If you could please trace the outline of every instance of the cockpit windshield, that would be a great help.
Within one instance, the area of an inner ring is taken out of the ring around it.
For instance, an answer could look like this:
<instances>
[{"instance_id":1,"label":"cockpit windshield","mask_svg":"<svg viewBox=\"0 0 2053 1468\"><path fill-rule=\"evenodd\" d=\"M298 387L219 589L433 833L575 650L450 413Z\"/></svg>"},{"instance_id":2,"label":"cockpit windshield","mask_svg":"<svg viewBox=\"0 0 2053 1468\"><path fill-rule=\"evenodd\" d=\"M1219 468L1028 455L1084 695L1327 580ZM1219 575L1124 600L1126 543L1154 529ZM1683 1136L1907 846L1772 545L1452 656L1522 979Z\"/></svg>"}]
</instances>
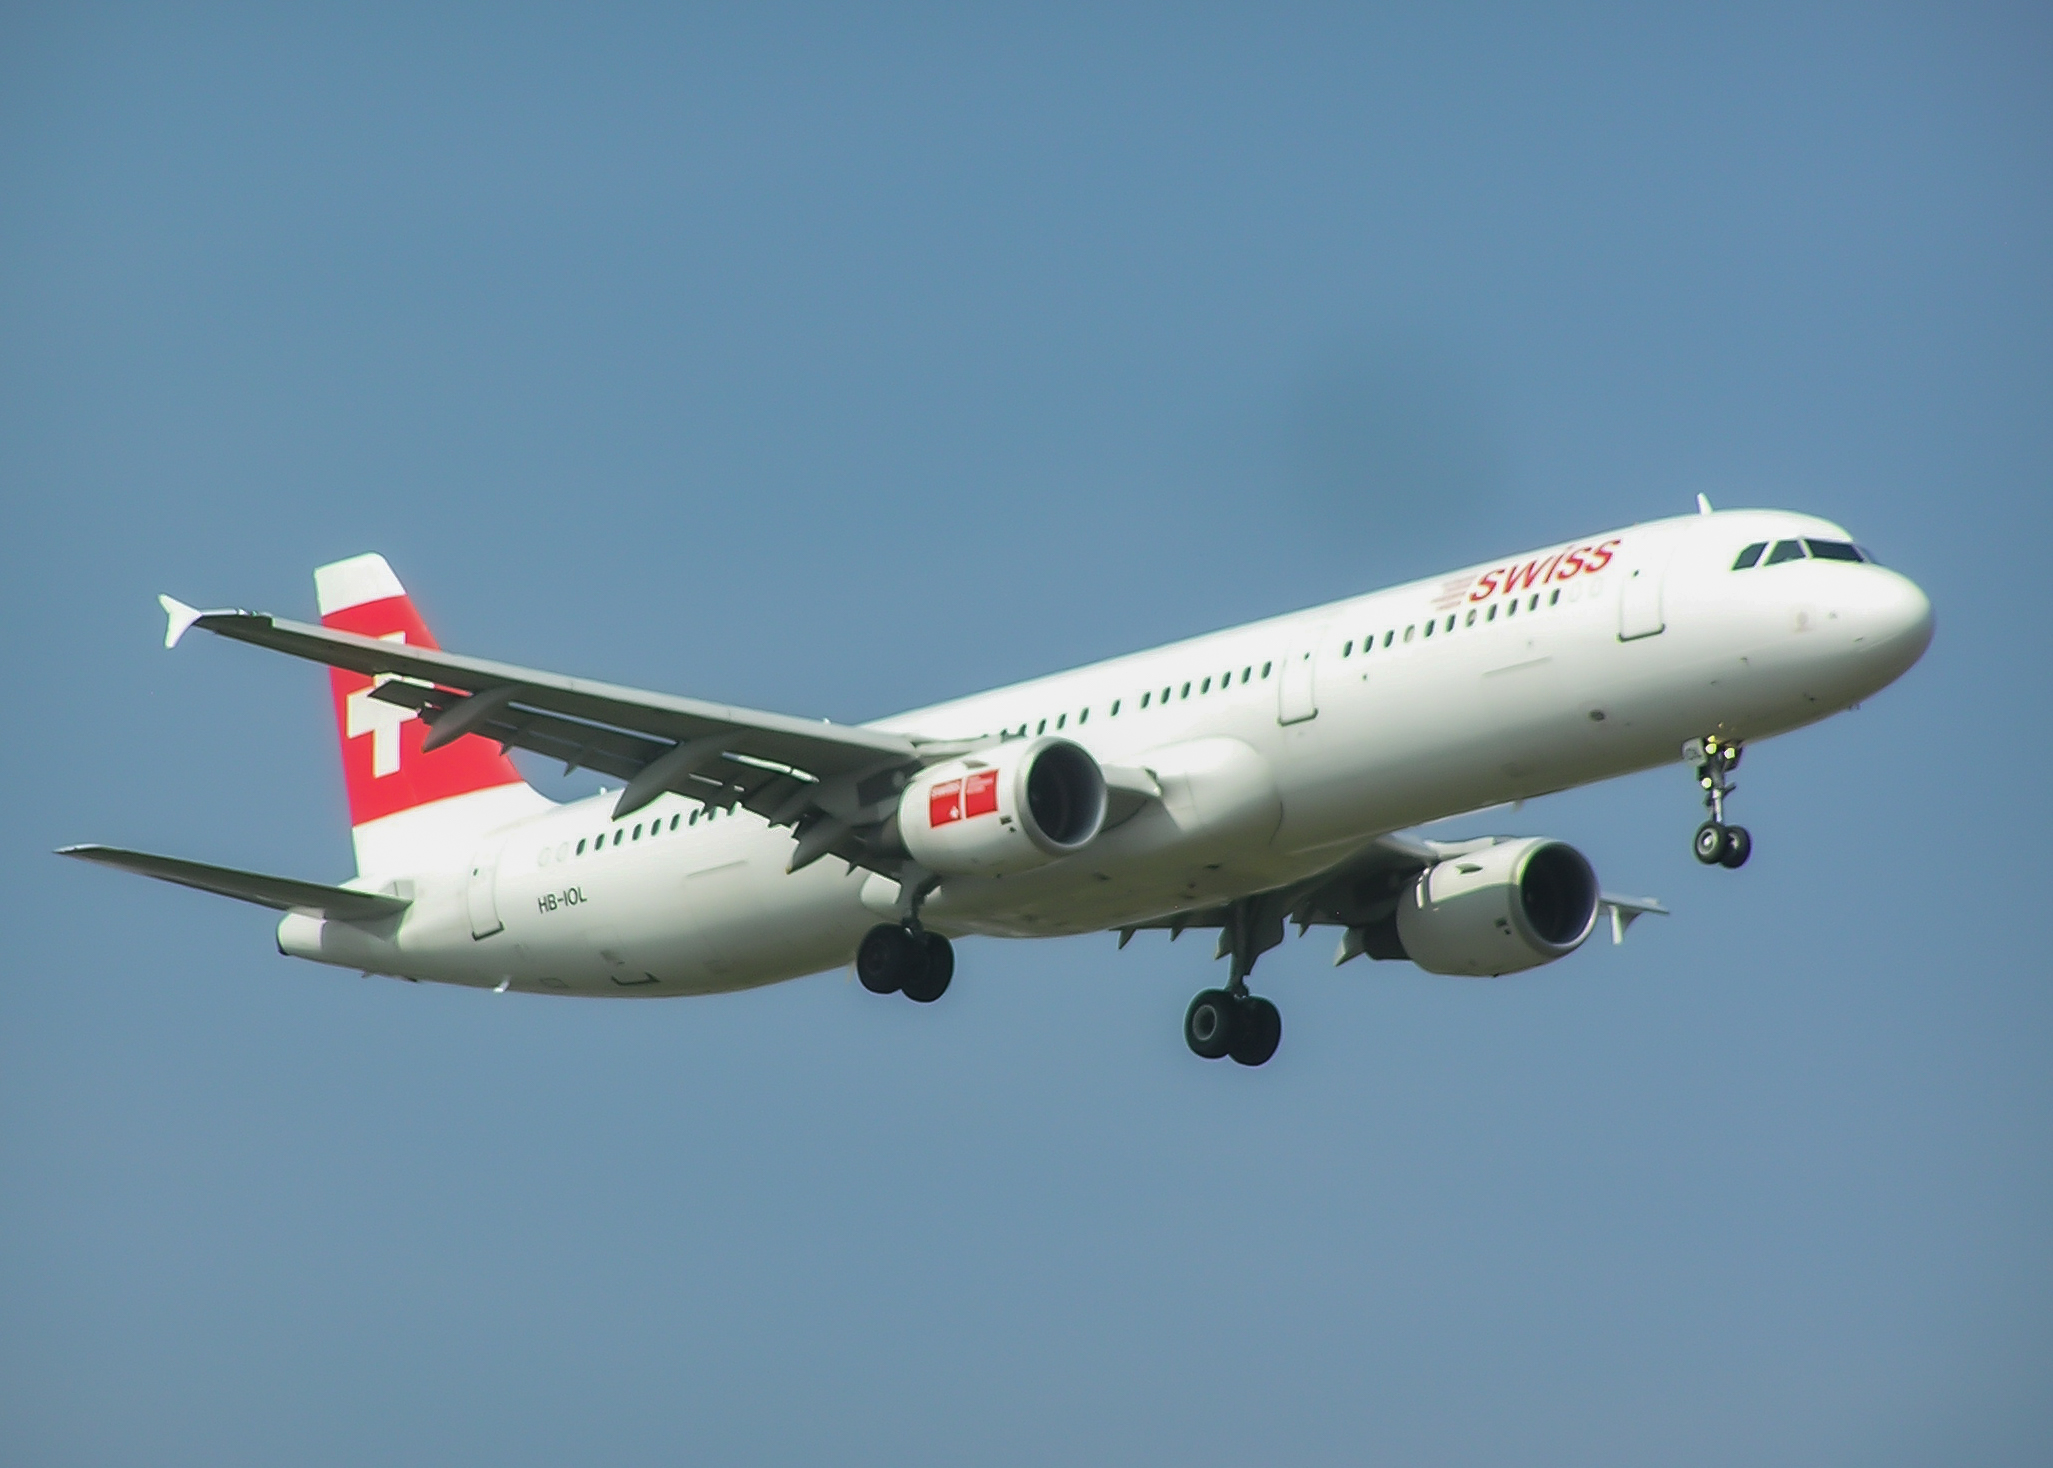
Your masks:
<instances>
[{"instance_id":1,"label":"cockpit windshield","mask_svg":"<svg viewBox=\"0 0 2053 1468\"><path fill-rule=\"evenodd\" d=\"M1849 542L1815 539L1807 539L1805 543L1812 557L1820 559L1858 562L1865 559L1857 547Z\"/></svg>"},{"instance_id":2,"label":"cockpit windshield","mask_svg":"<svg viewBox=\"0 0 2053 1468\"><path fill-rule=\"evenodd\" d=\"M1756 542L1748 545L1738 553L1732 568L1736 571L1749 569L1761 564L1772 566L1786 562L1807 559L1876 564L1874 557L1863 548L1850 542L1817 538L1777 540L1771 550L1768 542Z\"/></svg>"}]
</instances>

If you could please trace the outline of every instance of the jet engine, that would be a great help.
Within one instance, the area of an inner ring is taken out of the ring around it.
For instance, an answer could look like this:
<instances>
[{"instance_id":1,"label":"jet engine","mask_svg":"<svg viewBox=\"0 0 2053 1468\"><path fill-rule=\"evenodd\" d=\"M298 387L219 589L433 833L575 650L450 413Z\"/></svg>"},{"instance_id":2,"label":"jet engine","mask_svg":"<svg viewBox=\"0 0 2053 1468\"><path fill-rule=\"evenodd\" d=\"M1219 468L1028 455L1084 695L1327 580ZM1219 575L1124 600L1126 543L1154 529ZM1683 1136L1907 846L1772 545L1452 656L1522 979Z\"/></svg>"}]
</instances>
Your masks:
<instances>
[{"instance_id":1,"label":"jet engine","mask_svg":"<svg viewBox=\"0 0 2053 1468\"><path fill-rule=\"evenodd\" d=\"M1037 867L1086 847L1103 828L1109 799L1104 775L1091 755L1077 744L1053 737L1005 744L927 769L905 787L896 816L901 841L917 863L940 875L1002 875Z\"/></svg>"},{"instance_id":2,"label":"jet engine","mask_svg":"<svg viewBox=\"0 0 2053 1468\"><path fill-rule=\"evenodd\" d=\"M1446 975L1498 977L1551 962L1576 950L1593 931L1599 907L1599 884L1587 859L1572 846L1545 837L1505 841L1424 869L1400 898L1394 922L1406 956L1427 972Z\"/></svg>"}]
</instances>

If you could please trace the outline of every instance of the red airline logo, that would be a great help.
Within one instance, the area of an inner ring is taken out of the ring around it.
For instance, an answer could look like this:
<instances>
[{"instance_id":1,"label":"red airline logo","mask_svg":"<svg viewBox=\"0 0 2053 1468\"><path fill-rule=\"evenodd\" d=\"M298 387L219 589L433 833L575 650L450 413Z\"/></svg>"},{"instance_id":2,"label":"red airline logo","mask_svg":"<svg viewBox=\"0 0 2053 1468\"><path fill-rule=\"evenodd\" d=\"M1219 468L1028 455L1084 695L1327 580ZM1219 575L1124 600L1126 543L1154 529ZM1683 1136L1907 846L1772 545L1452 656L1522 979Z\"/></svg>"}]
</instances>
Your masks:
<instances>
[{"instance_id":1,"label":"red airline logo","mask_svg":"<svg viewBox=\"0 0 2053 1468\"><path fill-rule=\"evenodd\" d=\"M965 819L996 812L998 808L997 771L985 770L972 773L965 778L941 782L932 788L929 795L929 826L936 828Z\"/></svg>"},{"instance_id":2,"label":"red airline logo","mask_svg":"<svg viewBox=\"0 0 2053 1468\"><path fill-rule=\"evenodd\" d=\"M1610 563L1622 539L1614 538L1594 545L1583 545L1517 566L1502 567L1483 573L1476 581L1467 598L1471 602L1485 602L1494 595L1516 595L1528 589L1566 581L1578 575L1595 574Z\"/></svg>"},{"instance_id":3,"label":"red airline logo","mask_svg":"<svg viewBox=\"0 0 2053 1468\"><path fill-rule=\"evenodd\" d=\"M521 781L519 772L488 738L473 735L426 754L419 748L428 728L413 711L369 697L380 681L345 669L329 669L352 826L451 796ZM429 649L438 647L408 598L402 595L359 604L322 617L325 627Z\"/></svg>"}]
</instances>

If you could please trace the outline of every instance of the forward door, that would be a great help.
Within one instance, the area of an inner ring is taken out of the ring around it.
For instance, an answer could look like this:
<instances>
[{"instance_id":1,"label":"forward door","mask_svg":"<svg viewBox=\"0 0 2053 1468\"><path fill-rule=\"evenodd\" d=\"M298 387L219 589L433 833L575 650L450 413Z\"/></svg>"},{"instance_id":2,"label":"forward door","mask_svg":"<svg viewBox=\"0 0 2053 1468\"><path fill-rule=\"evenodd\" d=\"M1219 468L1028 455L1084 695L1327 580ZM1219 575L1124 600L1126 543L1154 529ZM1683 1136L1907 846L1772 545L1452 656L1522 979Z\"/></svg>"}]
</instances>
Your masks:
<instances>
[{"instance_id":1,"label":"forward door","mask_svg":"<svg viewBox=\"0 0 2053 1468\"><path fill-rule=\"evenodd\" d=\"M1647 546L1627 569L1619 601L1619 640L1628 641L1659 634L1665 629L1663 588L1671 547L1663 540Z\"/></svg>"}]
</instances>

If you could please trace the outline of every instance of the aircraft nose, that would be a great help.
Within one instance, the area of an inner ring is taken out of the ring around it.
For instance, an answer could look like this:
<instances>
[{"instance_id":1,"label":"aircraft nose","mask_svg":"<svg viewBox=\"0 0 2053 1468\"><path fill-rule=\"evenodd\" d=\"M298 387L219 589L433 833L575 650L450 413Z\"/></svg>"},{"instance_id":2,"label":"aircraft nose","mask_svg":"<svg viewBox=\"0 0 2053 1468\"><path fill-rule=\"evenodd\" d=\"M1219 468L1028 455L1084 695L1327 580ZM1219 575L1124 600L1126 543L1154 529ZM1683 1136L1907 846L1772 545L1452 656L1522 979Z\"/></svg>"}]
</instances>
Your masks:
<instances>
[{"instance_id":1,"label":"aircraft nose","mask_svg":"<svg viewBox=\"0 0 2053 1468\"><path fill-rule=\"evenodd\" d=\"M1878 566L1867 567L1866 581L1855 615L1855 641L1861 648L1879 653L1906 669L1918 660L1927 648L1935 630L1932 604L1921 588L1907 577Z\"/></svg>"}]
</instances>

